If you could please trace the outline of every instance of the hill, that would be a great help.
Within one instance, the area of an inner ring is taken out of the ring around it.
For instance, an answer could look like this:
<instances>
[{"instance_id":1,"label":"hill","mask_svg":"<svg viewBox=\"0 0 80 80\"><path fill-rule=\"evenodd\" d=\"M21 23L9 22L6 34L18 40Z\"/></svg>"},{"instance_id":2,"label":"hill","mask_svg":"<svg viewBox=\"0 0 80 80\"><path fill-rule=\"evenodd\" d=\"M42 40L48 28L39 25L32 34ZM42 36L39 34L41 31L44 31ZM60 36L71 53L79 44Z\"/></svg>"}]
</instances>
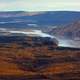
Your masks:
<instances>
[{"instance_id":1,"label":"hill","mask_svg":"<svg viewBox=\"0 0 80 80\"><path fill-rule=\"evenodd\" d=\"M69 80L73 79L71 80L79 80L80 78L80 63L79 65L80 61L80 50L74 49L76 50L71 50L67 48L61 49L57 49L59 50L52 48L53 49L48 49L48 47L43 45L44 46L30 47L26 47L28 48L24 47L23 49L22 45L18 45L17 43L10 43L10 44L8 43L6 48L6 44L5 44L1 46L0 47L0 79L3 80L40 80L38 79L43 80L65 80L65 79Z\"/></svg>"}]
</instances>

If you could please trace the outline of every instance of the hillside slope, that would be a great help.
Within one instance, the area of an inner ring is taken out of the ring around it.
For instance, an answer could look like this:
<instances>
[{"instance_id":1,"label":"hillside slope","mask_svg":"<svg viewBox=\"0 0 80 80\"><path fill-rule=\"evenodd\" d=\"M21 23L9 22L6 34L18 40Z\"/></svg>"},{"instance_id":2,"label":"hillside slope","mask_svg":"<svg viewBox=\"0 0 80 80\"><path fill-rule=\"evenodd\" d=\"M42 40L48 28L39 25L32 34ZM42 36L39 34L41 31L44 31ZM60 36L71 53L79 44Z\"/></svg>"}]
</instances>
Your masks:
<instances>
[{"instance_id":1,"label":"hillside slope","mask_svg":"<svg viewBox=\"0 0 80 80\"><path fill-rule=\"evenodd\" d=\"M30 80L59 80L79 80L80 78L80 50L79 51L75 50L73 51L69 49L65 50L66 49L60 50L54 50L54 48L51 50L49 50L47 46L45 46L39 47L39 46L31 48L31 47L26 48L25 46L25 48L21 47L22 46L15 43L11 43L13 44L8 44L8 46L7 48L4 44L4 46L0 46L0 79L3 80L24 80L22 79L27 80L27 79Z\"/></svg>"}]
</instances>

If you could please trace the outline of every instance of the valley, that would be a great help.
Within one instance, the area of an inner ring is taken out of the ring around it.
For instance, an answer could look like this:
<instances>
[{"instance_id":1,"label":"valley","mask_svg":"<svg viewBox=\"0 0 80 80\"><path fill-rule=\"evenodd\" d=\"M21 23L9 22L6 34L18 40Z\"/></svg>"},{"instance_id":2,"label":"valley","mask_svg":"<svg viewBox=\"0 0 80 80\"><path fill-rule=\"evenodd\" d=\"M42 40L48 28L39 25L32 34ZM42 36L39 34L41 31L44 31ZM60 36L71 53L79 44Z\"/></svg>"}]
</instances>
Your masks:
<instances>
[{"instance_id":1,"label":"valley","mask_svg":"<svg viewBox=\"0 0 80 80\"><path fill-rule=\"evenodd\" d=\"M34 12L16 11L12 11L8 12L0 12L0 80L80 80L80 33L80 12L72 11L50 11Z\"/></svg>"}]
</instances>

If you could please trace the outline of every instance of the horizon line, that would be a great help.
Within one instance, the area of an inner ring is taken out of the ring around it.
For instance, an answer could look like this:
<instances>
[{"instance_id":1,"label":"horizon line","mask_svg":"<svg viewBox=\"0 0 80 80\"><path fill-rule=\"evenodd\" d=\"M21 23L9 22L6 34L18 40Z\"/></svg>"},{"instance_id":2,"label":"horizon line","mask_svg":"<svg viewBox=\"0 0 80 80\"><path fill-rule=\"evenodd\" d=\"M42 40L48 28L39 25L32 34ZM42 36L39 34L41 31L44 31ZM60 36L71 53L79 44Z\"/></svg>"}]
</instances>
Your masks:
<instances>
[{"instance_id":1,"label":"horizon line","mask_svg":"<svg viewBox=\"0 0 80 80\"><path fill-rule=\"evenodd\" d=\"M1 12L80 12L79 10L44 10L34 11L22 10L2 10L4 11L0 11Z\"/></svg>"}]
</instances>

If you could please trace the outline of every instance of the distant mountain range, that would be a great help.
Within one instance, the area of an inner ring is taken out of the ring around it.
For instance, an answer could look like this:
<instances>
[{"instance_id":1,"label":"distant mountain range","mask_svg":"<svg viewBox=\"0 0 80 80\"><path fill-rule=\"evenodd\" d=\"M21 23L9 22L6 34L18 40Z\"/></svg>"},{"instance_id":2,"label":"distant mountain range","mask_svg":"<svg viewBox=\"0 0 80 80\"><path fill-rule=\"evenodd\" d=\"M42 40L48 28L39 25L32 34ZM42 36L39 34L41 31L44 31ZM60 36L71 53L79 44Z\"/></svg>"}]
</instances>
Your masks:
<instances>
[{"instance_id":1,"label":"distant mountain range","mask_svg":"<svg viewBox=\"0 0 80 80\"><path fill-rule=\"evenodd\" d=\"M80 20L80 12L70 11L47 11L43 12L45 11L39 12L31 12L17 11L13 11L9 12L0 12L0 27L15 28L23 28L35 26L41 26L39 27L48 26L56 26L65 25L71 23L75 21Z\"/></svg>"},{"instance_id":2,"label":"distant mountain range","mask_svg":"<svg viewBox=\"0 0 80 80\"><path fill-rule=\"evenodd\" d=\"M32 30L40 30L51 35L59 38L59 37L61 38L73 40L77 40L80 41L80 12L70 11L47 11L43 12L45 11L37 12L32 12L16 11L12 11L10 12L0 12L0 29L4 29L8 28L10 29L9 30L13 30L16 31L20 29L23 31L31 29ZM19 35L23 36L25 35L18 33L20 34L11 34L16 36ZM1 37L3 33L4 34L6 33L4 32L0 32ZM6 34L7 35L9 35L8 31ZM9 28L17 28L15 29L11 29ZM61 45L63 43L62 41ZM58 39L57 40L60 42ZM30 29L27 29L28 28Z\"/></svg>"}]
</instances>

